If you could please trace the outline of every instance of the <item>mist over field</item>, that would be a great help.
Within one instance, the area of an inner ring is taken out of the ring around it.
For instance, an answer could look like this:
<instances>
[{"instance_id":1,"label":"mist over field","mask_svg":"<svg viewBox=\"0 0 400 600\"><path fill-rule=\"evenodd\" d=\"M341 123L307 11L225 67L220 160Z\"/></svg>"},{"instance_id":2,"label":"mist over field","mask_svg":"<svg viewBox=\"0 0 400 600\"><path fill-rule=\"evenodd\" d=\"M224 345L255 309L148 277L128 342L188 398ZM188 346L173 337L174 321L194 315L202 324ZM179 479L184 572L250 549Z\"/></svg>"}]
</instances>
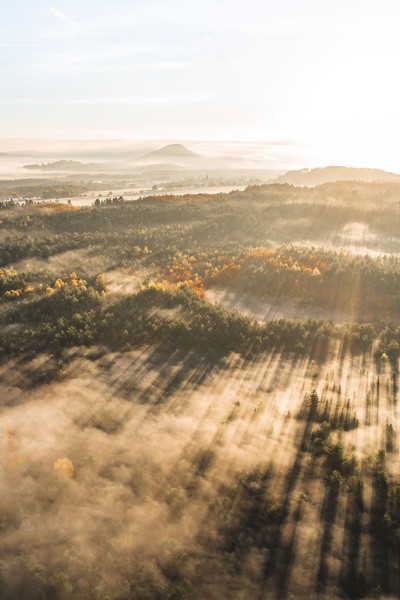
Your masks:
<instances>
[{"instance_id":1,"label":"mist over field","mask_svg":"<svg viewBox=\"0 0 400 600\"><path fill-rule=\"evenodd\" d=\"M376 511L377 493L372 473L377 446L386 444L387 423L399 424L393 407L391 372L384 368L379 375L362 364L365 359L334 358L324 365L302 359L291 360L278 353L244 362L235 354L212 366L199 364L195 356L168 358L161 368L147 350L97 358L76 357L60 381L24 393L18 388L22 381L8 381L7 392L10 403L2 421L7 441L3 453L3 587L5 598L17 591L20 597L38 597L44 593L65 597L219 597L248 595L272 598L296 590L296 597L313 597L316 589L337 581L351 588L360 568L390 585L395 585L396 561L376 562L375 552L383 552L377 533L368 534L372 547L367 553L357 550L371 514ZM317 385L322 406L331 410L346 428L338 433L339 445L347 450L345 472L357 468L351 461L362 463L363 480L347 473L348 481L338 474L334 484L326 480L326 468L312 445L317 427L303 403L305 391ZM392 451L388 453L387 468L395 473L397 463ZM354 520L359 520L359 531L351 531ZM353 502L363 503L355 514ZM383 390L377 395L378 380Z\"/></svg>"}]
</instances>

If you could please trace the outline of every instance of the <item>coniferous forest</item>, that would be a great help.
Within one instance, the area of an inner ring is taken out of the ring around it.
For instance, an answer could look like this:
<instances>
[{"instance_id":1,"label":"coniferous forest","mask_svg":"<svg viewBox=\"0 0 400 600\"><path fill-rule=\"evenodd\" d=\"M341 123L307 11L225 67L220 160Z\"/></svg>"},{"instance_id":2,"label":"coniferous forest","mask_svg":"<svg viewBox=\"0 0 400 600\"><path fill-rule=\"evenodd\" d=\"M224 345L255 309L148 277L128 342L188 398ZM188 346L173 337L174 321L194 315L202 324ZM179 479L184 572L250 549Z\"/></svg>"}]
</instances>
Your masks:
<instances>
[{"instance_id":1,"label":"coniferous forest","mask_svg":"<svg viewBox=\"0 0 400 600\"><path fill-rule=\"evenodd\" d=\"M400 344L400 183L365 183L348 181L303 188L285 184L258 185L227 194L158 195L127 202L122 196L94 201L91 206L79 207L61 202L1 202L0 207L0 372L2 449L0 500L0 599L153 600L248 598L272 600L395 598L400 596L400 416L397 410Z\"/></svg>"}]
</instances>

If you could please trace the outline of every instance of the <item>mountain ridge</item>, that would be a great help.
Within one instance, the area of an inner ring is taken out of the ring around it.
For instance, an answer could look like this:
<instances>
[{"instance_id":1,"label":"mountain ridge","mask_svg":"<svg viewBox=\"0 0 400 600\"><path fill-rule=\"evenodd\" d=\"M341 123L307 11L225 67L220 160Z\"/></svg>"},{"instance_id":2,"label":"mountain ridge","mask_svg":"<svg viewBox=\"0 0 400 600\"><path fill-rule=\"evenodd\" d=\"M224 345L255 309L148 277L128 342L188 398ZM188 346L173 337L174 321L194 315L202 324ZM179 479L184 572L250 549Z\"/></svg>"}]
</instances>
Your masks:
<instances>
[{"instance_id":1,"label":"mountain ridge","mask_svg":"<svg viewBox=\"0 0 400 600\"><path fill-rule=\"evenodd\" d=\"M331 165L330 166L320 167L311 169L291 170L276 178L275 183L287 183L292 185L309 186L314 186L339 181L364 181L368 182L377 181L393 181L400 180L400 175L380 169L370 168L362 168Z\"/></svg>"}]
</instances>

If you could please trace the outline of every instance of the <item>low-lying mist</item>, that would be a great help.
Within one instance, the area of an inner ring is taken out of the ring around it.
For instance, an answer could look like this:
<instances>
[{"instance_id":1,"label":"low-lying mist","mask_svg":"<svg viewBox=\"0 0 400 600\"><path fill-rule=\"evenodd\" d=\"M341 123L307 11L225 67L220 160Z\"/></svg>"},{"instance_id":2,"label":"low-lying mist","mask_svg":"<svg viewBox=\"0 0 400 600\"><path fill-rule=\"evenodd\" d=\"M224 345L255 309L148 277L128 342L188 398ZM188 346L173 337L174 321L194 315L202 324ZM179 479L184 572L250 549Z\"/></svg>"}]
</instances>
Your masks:
<instances>
[{"instance_id":1,"label":"low-lying mist","mask_svg":"<svg viewBox=\"0 0 400 600\"><path fill-rule=\"evenodd\" d=\"M291 359L272 353L248 361L233 353L213 364L196 354L163 354L150 348L123 354L107 354L99 347L97 358L76 353L55 382L33 385L35 372L45 367L51 356L26 364L8 364L2 368L2 411L1 560L2 598L195 598L290 597L331 597L332 589L344 589L343 569L349 569L346 535L352 534L345 521L352 516L346 507L355 472L366 474L363 519L374 513L367 466L379 448L387 449L388 474L398 464L393 453L400 424L396 408L397 392L391 369L383 364L378 372L370 357L348 357L337 344L325 362ZM353 475L338 465L337 494L327 489L322 459L315 448L315 427L326 420L348 461L354 460ZM380 586L389 566L376 573L370 544L371 532L366 526L356 556L357 569L362 570L369 588ZM306 396L315 387L318 397L314 406Z\"/></svg>"}]
</instances>

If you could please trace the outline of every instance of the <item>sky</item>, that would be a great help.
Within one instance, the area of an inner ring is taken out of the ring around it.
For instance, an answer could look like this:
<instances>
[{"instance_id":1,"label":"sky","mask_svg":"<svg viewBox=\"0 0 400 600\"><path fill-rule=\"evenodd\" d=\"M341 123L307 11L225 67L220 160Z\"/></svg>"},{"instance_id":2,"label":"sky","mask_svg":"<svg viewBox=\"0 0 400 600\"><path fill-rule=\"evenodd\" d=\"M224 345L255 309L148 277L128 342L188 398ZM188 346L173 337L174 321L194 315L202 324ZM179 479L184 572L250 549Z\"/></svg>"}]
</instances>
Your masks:
<instances>
[{"instance_id":1,"label":"sky","mask_svg":"<svg viewBox=\"0 0 400 600\"><path fill-rule=\"evenodd\" d=\"M211 140L271 142L286 145L312 164L346 164L356 166L373 166L400 171L400 154L397 149L400 132L400 85L398 76L400 8L398 0L363 1L353 0L200 0L14 0L0 5L0 138L38 138Z\"/></svg>"}]
</instances>

